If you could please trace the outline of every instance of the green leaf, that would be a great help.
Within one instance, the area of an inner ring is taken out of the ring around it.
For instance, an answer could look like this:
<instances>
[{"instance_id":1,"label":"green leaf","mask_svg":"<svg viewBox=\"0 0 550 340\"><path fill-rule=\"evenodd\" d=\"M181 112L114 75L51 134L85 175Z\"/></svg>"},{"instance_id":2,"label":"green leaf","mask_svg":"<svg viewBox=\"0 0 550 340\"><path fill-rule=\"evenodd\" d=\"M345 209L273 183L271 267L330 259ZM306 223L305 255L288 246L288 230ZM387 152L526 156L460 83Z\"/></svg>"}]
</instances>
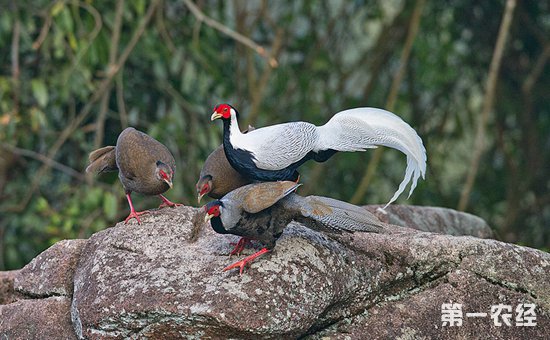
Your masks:
<instances>
[{"instance_id":1,"label":"green leaf","mask_svg":"<svg viewBox=\"0 0 550 340\"><path fill-rule=\"evenodd\" d=\"M64 1L57 1L53 7L52 5L51 12L52 16L54 16L54 17L62 11L65 6L65 5Z\"/></svg>"},{"instance_id":2,"label":"green leaf","mask_svg":"<svg viewBox=\"0 0 550 340\"><path fill-rule=\"evenodd\" d=\"M34 98L36 99L38 103L41 107L45 107L47 105L48 101L48 91L45 82L41 79L34 79L32 80L31 81L31 87Z\"/></svg>"},{"instance_id":3,"label":"green leaf","mask_svg":"<svg viewBox=\"0 0 550 340\"><path fill-rule=\"evenodd\" d=\"M43 197L39 197L37 200L36 204L36 208L38 212L44 212L49 210L50 208L47 200Z\"/></svg>"},{"instance_id":4,"label":"green leaf","mask_svg":"<svg viewBox=\"0 0 550 340\"><path fill-rule=\"evenodd\" d=\"M137 1L133 1L134 9L135 7L136 11L140 16L144 14L145 10L145 8L146 2L143 0L135 0Z\"/></svg>"},{"instance_id":5,"label":"green leaf","mask_svg":"<svg viewBox=\"0 0 550 340\"><path fill-rule=\"evenodd\" d=\"M72 17L69 9L65 7L60 13L60 17L59 15L60 20L59 24L62 29L65 33L72 32L73 32L74 26L73 18Z\"/></svg>"},{"instance_id":6,"label":"green leaf","mask_svg":"<svg viewBox=\"0 0 550 340\"><path fill-rule=\"evenodd\" d=\"M30 114L30 122L32 131L37 131L41 128L45 127L47 123L47 119L43 111L39 109L36 107L32 107L29 112Z\"/></svg>"}]
</instances>

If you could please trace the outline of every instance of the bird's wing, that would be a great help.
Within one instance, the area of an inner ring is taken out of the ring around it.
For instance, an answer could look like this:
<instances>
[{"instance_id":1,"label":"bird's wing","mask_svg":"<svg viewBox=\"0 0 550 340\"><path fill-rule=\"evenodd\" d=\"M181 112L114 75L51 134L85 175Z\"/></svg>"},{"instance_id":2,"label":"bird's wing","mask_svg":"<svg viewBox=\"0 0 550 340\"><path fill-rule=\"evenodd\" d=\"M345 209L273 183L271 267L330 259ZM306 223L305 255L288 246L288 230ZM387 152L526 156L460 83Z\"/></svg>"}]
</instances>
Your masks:
<instances>
[{"instance_id":1,"label":"bird's wing","mask_svg":"<svg viewBox=\"0 0 550 340\"><path fill-rule=\"evenodd\" d=\"M281 124L250 130L245 134L236 135L231 137L231 143L236 148L247 150L252 153L254 163L259 168L266 170L280 170L303 159L312 149L317 142L317 137L316 126L310 123L302 122L294 122Z\"/></svg>"},{"instance_id":2,"label":"bird's wing","mask_svg":"<svg viewBox=\"0 0 550 340\"><path fill-rule=\"evenodd\" d=\"M126 128L119 136L117 143L117 162L124 165L124 169L120 169L126 177L134 174L144 178L148 177L156 165L156 161L161 161L169 166L175 172L176 167L175 160L173 156L167 147L152 137L144 133L133 128Z\"/></svg>"},{"instance_id":3,"label":"bird's wing","mask_svg":"<svg viewBox=\"0 0 550 340\"><path fill-rule=\"evenodd\" d=\"M86 169L86 172L91 172L99 174L105 172L117 171L118 169L116 162L115 150L115 146L108 146L101 148L94 151L89 154L89 159L90 163Z\"/></svg>"},{"instance_id":4,"label":"bird's wing","mask_svg":"<svg viewBox=\"0 0 550 340\"><path fill-rule=\"evenodd\" d=\"M304 197L294 194L289 196L281 202L285 209L297 212L303 217L307 219L312 219L330 231L347 231L352 232L356 231L369 232L382 232L383 223L376 218L373 214L366 210L357 206L341 201L330 198L319 196L310 196ZM315 227L315 223L307 223L309 221L297 218L298 221L306 223L307 225Z\"/></svg>"},{"instance_id":5,"label":"bird's wing","mask_svg":"<svg viewBox=\"0 0 550 340\"><path fill-rule=\"evenodd\" d=\"M355 108L337 113L324 125L317 128L319 139L313 150L317 151L331 149L342 151L362 151L368 148L374 148L378 146L384 146L396 149L404 153L407 157L407 166L404 178L396 192L386 206L393 202L404 190L408 183L412 181L409 193L409 197L415 188L420 177L424 178L426 169L426 151L421 139L413 128L399 117L389 111L373 108Z\"/></svg>"},{"instance_id":6,"label":"bird's wing","mask_svg":"<svg viewBox=\"0 0 550 340\"><path fill-rule=\"evenodd\" d=\"M277 182L269 182L255 183L247 185L235 190L226 196L223 200L230 199L239 202L244 211L254 214L270 207L286 196L293 192L298 187L301 185L291 181L279 181Z\"/></svg>"}]
</instances>

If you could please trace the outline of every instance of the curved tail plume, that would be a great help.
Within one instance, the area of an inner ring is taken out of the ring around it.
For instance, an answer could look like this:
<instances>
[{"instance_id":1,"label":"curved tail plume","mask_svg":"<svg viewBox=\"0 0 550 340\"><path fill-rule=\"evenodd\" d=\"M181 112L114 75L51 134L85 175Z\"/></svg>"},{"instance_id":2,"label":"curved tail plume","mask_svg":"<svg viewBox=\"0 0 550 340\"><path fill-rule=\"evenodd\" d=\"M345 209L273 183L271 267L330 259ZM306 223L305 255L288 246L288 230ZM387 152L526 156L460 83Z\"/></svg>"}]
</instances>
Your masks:
<instances>
[{"instance_id":1,"label":"curved tail plume","mask_svg":"<svg viewBox=\"0 0 550 340\"><path fill-rule=\"evenodd\" d=\"M384 208L396 200L410 182L409 197L414 190L420 177L425 178L427 156L422 140L413 128L396 115L388 111L374 108L357 108L339 112L330 119L325 125L318 127L319 141L314 151L330 149L341 151L361 151L379 146L385 146L399 150L407 156L407 166L404 178L396 192Z\"/></svg>"}]
</instances>

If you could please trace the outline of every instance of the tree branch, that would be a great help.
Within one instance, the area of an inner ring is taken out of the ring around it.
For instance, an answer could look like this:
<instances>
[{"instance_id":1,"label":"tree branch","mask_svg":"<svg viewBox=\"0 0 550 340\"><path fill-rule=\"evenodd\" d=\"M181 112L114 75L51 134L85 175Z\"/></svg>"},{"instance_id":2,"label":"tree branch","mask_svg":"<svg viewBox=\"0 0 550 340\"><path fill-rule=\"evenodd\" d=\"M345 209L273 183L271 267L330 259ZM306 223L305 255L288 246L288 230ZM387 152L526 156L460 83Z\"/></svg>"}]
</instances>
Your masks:
<instances>
[{"instance_id":1,"label":"tree branch","mask_svg":"<svg viewBox=\"0 0 550 340\"><path fill-rule=\"evenodd\" d=\"M49 32L50 26L51 28L52 18L52 14L51 7L57 2L54 2L46 11L46 16L45 21L42 27L39 35L36 40L32 43L32 47L34 50L38 50L41 46L45 40Z\"/></svg>"},{"instance_id":2,"label":"tree branch","mask_svg":"<svg viewBox=\"0 0 550 340\"><path fill-rule=\"evenodd\" d=\"M273 68L277 68L278 64L277 60L266 52L265 48L261 46L255 42L251 39L239 33L211 18L207 16L190 0L184 0L185 5L186 5L199 22L203 22L207 25L230 37L236 41L250 48L267 60L269 65Z\"/></svg>"},{"instance_id":3,"label":"tree branch","mask_svg":"<svg viewBox=\"0 0 550 340\"><path fill-rule=\"evenodd\" d=\"M120 32L122 24L122 17L124 6L124 0L118 0L116 6L115 18L113 26L113 30L109 52L109 63L107 69L112 68L116 61L117 53L119 46ZM96 132L94 144L94 150L100 147L103 141L105 120L108 109L108 104L112 85L110 85L103 95L100 104L100 111L96 123Z\"/></svg>"},{"instance_id":4,"label":"tree branch","mask_svg":"<svg viewBox=\"0 0 550 340\"><path fill-rule=\"evenodd\" d=\"M27 157L37 160L45 164L81 181L85 181L85 176L80 172L75 170L44 155L31 150L19 148L10 144L2 142L1 145L4 149L16 155Z\"/></svg>"},{"instance_id":5,"label":"tree branch","mask_svg":"<svg viewBox=\"0 0 550 340\"><path fill-rule=\"evenodd\" d=\"M13 116L17 115L19 111L19 106L20 84L19 79L20 75L19 54L20 39L21 27L21 23L17 14L15 21L13 29L12 41L11 48L11 64L13 88ZM15 7L15 11L17 11L15 2L12 2L12 6Z\"/></svg>"},{"instance_id":6,"label":"tree branch","mask_svg":"<svg viewBox=\"0 0 550 340\"><path fill-rule=\"evenodd\" d=\"M128 119L128 115L125 104L124 95L124 85L122 73L121 71L117 76L116 83L116 97L119 114L119 117L121 124L122 129L128 128L129 124Z\"/></svg>"},{"instance_id":7,"label":"tree branch","mask_svg":"<svg viewBox=\"0 0 550 340\"><path fill-rule=\"evenodd\" d=\"M101 30L103 23L100 13L92 6L87 3L82 2L78 2L78 6L82 8L90 13L94 19L94 27L92 31L86 39L85 38L86 43L80 48L78 50L70 69L65 78L66 83L72 74L77 68L82 58L86 53Z\"/></svg>"},{"instance_id":8,"label":"tree branch","mask_svg":"<svg viewBox=\"0 0 550 340\"><path fill-rule=\"evenodd\" d=\"M397 97L406 69L414 41L417 35L421 19L422 12L425 4L425 0L417 0L412 14L408 32L400 59L399 68L394 76L387 100L386 107L387 111L393 111ZM372 157L361 181L350 201L353 204L357 204L361 202L380 162L384 148L376 148Z\"/></svg>"},{"instance_id":9,"label":"tree branch","mask_svg":"<svg viewBox=\"0 0 550 340\"><path fill-rule=\"evenodd\" d=\"M470 196L477 174L481 157L485 149L485 142L486 126L491 112L494 106L494 99L499 71L506 41L508 36L516 4L516 0L507 0L505 10L497 39L496 45L493 53L486 85L486 92L484 98L482 110L477 127L474 144L474 148L465 184L463 188L457 209L463 212L467 207L469 202Z\"/></svg>"},{"instance_id":10,"label":"tree branch","mask_svg":"<svg viewBox=\"0 0 550 340\"><path fill-rule=\"evenodd\" d=\"M142 35L154 12L160 1L161 0L153 0L148 9L145 15L141 20L131 39L116 63L108 70L106 77L98 84L97 89L89 100L79 113L68 125L61 133L56 141L49 150L46 157L52 160L57 153L71 135L89 115L94 105L103 95L107 91L111 84L113 79L120 69L124 64ZM26 206L34 193L38 187L40 182L49 169L49 164L44 164L37 172L32 182L29 190L23 200L9 210L16 212L22 211Z\"/></svg>"},{"instance_id":11,"label":"tree branch","mask_svg":"<svg viewBox=\"0 0 550 340\"><path fill-rule=\"evenodd\" d=\"M536 82L543 72L547 62L550 57L550 44L545 44L543 51L539 56L532 70L528 75L524 81L522 85L522 92L526 94L530 93L532 89Z\"/></svg>"},{"instance_id":12,"label":"tree branch","mask_svg":"<svg viewBox=\"0 0 550 340\"><path fill-rule=\"evenodd\" d=\"M244 126L253 125L256 123L257 116L259 112L259 108L262 101L264 97L268 82L271 76L273 67L265 68L265 69L259 80L257 81L252 93L253 94L252 99L251 106L248 117L244 125ZM280 51L282 45L285 29L279 28L276 33L276 35L271 48L273 56L277 56Z\"/></svg>"}]
</instances>

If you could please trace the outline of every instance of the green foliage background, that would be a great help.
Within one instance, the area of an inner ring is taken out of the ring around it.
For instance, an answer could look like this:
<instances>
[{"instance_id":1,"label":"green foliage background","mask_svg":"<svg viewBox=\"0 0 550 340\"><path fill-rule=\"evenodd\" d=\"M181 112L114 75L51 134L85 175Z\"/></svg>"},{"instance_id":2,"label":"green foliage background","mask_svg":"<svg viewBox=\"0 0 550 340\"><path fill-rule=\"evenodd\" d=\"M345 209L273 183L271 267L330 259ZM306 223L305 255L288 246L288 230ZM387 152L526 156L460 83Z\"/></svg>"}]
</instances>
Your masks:
<instances>
[{"instance_id":1,"label":"green foliage background","mask_svg":"<svg viewBox=\"0 0 550 340\"><path fill-rule=\"evenodd\" d=\"M239 109L244 122L260 126L301 119L321 125L338 110L359 106L385 107L393 79L400 66L400 58L417 1L384 1L218 1L204 0L192 2L207 16L263 46L279 63L273 69L266 59L247 46L201 21L189 9L190 1L72 1L0 1L0 270L21 267L39 252L60 239L86 237L121 220L128 213L123 191L115 173L96 179L83 175L88 153L99 146L113 145L120 130L131 125L162 141L173 151L178 163L174 189L166 195L173 200L196 206L195 183L204 159L221 142L221 127L208 121L215 103L230 102ZM486 219L502 240L548 249L550 243L550 67L550 5L544 1L520 1L515 10L497 82L495 106L488 120L485 149L467 210ZM429 165L426 181L422 181L410 199L400 203L457 207L475 145L474 138L484 96L486 79L504 9L504 1L427 1L393 110L418 130L427 147ZM372 157L372 152L339 154L324 164L307 164L302 170L303 191L348 200L352 199ZM385 152L365 195L355 199L362 204L386 203L404 175L405 157L395 150ZM157 207L157 199L134 195L137 209Z\"/></svg>"}]
</instances>

